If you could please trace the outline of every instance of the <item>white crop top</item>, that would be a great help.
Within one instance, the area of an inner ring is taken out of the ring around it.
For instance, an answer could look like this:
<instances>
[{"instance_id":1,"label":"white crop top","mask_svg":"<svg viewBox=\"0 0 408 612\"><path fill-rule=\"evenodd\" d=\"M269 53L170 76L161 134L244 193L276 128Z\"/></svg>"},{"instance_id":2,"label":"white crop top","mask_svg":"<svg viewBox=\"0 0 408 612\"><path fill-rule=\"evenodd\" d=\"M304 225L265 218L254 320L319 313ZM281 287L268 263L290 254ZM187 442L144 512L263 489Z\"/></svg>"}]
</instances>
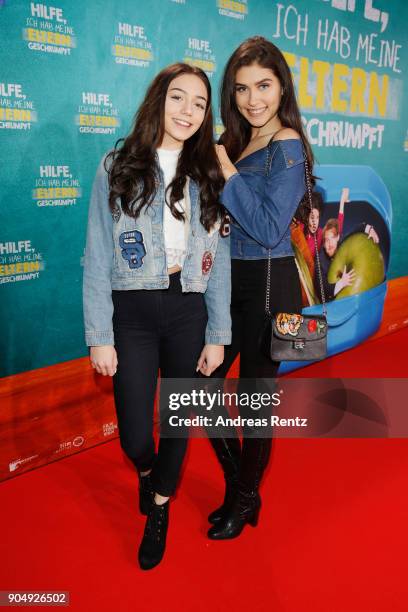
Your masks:
<instances>
[{"instance_id":1,"label":"white crop top","mask_svg":"<svg viewBox=\"0 0 408 612\"><path fill-rule=\"evenodd\" d=\"M190 211L188 191L188 179L187 179L184 194L184 198L175 204L176 208L181 212L185 212L186 217L186 221L178 220L173 216L168 205L164 205L163 225L164 239L168 268L176 266L182 267L184 262L186 251L187 238L189 230L189 215ZM164 176L165 190L173 179L175 175L179 156L181 149L177 150L168 150L159 148L157 151L160 167ZM169 197L169 193L167 193L167 198Z\"/></svg>"}]
</instances>

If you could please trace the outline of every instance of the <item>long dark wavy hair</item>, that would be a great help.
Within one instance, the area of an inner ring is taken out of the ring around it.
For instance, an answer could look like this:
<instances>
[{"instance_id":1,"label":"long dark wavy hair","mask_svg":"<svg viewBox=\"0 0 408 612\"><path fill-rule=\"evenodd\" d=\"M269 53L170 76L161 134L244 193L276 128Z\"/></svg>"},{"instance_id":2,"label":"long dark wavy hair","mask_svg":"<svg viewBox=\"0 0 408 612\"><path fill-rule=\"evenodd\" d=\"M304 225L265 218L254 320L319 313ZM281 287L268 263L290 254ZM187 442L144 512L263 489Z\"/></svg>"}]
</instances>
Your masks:
<instances>
[{"instance_id":1,"label":"long dark wavy hair","mask_svg":"<svg viewBox=\"0 0 408 612\"><path fill-rule=\"evenodd\" d=\"M224 145L231 160L235 162L241 153L249 143L251 134L251 126L239 111L235 100L235 88L236 74L239 68L257 63L264 68L270 69L278 79L283 90L280 106L278 110L278 116L283 127L292 128L299 133L308 159L310 171L312 172L314 157L302 125L300 113L296 98L293 81L289 67L281 51L272 43L263 37L255 36L244 41L234 52L228 62L224 71L221 87L221 115L225 130L219 142Z\"/></svg>"},{"instance_id":2,"label":"long dark wavy hair","mask_svg":"<svg viewBox=\"0 0 408 612\"><path fill-rule=\"evenodd\" d=\"M137 218L144 207L150 206L154 199L158 186L158 169L156 159L156 150L161 144L164 134L164 111L167 92L170 84L175 78L184 74L191 74L200 78L206 87L208 99L203 122L195 134L185 141L179 158L175 176L165 193L170 195L168 204L174 217L178 219L184 219L184 213L178 211L175 204L182 199L187 176L197 182L200 190L200 220L207 232L222 215L222 208L219 203L219 197L224 181L214 149L212 112L211 107L211 87L207 76L200 68L182 63L175 63L163 69L155 78L147 90L145 97L135 116L133 129L127 137L118 141L114 150L107 155L105 162L105 168L109 174L109 183L110 187L109 204L112 213L116 212L118 198L125 214Z\"/></svg>"}]
</instances>

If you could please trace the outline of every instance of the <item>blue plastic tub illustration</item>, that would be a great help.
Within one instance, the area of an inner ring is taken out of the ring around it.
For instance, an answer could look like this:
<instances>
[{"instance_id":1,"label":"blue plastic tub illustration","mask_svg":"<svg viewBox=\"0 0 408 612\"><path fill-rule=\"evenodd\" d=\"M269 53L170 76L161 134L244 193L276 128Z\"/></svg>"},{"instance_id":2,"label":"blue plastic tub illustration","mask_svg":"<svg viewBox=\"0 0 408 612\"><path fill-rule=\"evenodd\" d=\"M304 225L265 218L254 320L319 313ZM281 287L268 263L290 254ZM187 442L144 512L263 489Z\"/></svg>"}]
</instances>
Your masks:
<instances>
[{"instance_id":1,"label":"blue plastic tub illustration","mask_svg":"<svg viewBox=\"0 0 408 612\"><path fill-rule=\"evenodd\" d=\"M332 165L315 166L314 174L319 177L316 188L322 193L325 204L323 213L324 217L319 225L322 226L328 217L336 214L342 188L348 187L350 192L349 201L346 205L344 219L347 230L352 232L356 221L362 225L366 222L375 226L380 236L380 244L384 262L385 275L388 267L390 249L392 216L392 207L389 193L384 183L377 173L370 166ZM386 278L380 284L358 294L327 302L328 334L328 356L334 355L357 345L376 332L381 323L386 292ZM312 363L304 361L281 362L279 373L285 373ZM322 314L322 306L319 304L302 308L305 314Z\"/></svg>"}]
</instances>

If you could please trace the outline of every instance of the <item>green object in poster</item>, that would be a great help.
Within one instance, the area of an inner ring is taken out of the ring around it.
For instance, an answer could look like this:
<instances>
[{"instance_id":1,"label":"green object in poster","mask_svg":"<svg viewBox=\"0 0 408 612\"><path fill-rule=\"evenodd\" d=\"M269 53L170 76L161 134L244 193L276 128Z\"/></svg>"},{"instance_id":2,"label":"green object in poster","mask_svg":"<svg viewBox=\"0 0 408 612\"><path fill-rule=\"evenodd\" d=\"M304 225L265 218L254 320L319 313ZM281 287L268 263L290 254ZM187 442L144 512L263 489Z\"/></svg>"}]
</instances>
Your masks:
<instances>
[{"instance_id":1,"label":"green object in poster","mask_svg":"<svg viewBox=\"0 0 408 612\"><path fill-rule=\"evenodd\" d=\"M355 233L344 240L334 257L328 272L328 279L329 283L336 283L339 279L345 267L348 272L353 269L355 273L355 279L352 285L345 288L337 294L335 299L339 299L360 293L376 286L383 282L385 274L384 260L378 244L376 244L363 233Z\"/></svg>"}]
</instances>

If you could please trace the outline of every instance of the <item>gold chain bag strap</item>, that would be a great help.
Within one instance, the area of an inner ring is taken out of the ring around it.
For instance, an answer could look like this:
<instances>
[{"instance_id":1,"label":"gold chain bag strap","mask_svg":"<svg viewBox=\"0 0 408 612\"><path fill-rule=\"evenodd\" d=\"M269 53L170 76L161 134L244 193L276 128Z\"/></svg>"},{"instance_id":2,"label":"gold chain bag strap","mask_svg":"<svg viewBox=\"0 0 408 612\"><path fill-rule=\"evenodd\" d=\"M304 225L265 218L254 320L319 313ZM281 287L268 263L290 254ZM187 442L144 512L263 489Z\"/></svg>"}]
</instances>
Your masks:
<instances>
[{"instance_id":1,"label":"gold chain bag strap","mask_svg":"<svg viewBox=\"0 0 408 612\"><path fill-rule=\"evenodd\" d=\"M268 254L265 306L265 323L260 340L260 350L274 361L307 361L324 359L327 355L327 312L324 288L317 241L316 231L314 237L316 264L322 299L322 308L323 314L314 315L280 312L273 315L270 311L271 254L270 248ZM310 170L307 157L304 150L305 178L310 212L313 208ZM267 146L267 157L265 167L265 176L269 174L271 162L271 145L276 132Z\"/></svg>"}]
</instances>

